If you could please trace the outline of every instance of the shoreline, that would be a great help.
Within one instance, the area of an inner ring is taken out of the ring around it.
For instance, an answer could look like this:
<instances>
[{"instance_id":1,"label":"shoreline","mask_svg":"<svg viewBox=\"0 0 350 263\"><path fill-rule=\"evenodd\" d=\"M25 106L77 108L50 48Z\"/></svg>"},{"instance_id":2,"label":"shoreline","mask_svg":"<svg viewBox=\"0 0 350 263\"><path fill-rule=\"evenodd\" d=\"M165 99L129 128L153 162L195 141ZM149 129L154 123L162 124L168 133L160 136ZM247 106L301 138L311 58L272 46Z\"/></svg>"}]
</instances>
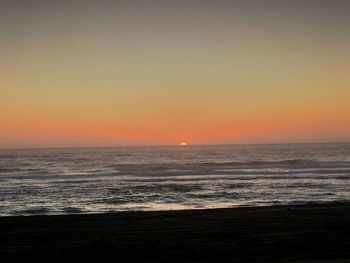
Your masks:
<instances>
[{"instance_id":1,"label":"shoreline","mask_svg":"<svg viewBox=\"0 0 350 263\"><path fill-rule=\"evenodd\" d=\"M0 222L2 218L8 218L31 217L43 217L80 216L89 216L96 215L100 216L109 215L119 215L123 213L130 214L136 214L163 213L182 213L180 212L189 213L192 211L213 211L228 210L235 209L233 210L242 209L262 209L271 208L275 209L279 208L294 208L311 207L316 208L319 206L350 206L350 200L348 201L332 201L314 202L314 201L299 203L284 204L262 205L238 205L227 207L200 208L171 209L165 210L114 210L102 212L88 212L84 211L75 213L65 213L49 214L51 213L43 214L30 214L6 215L0 216Z\"/></svg>"},{"instance_id":2,"label":"shoreline","mask_svg":"<svg viewBox=\"0 0 350 263\"><path fill-rule=\"evenodd\" d=\"M313 262L321 260L325 262L350 262L350 202L333 202L331 203L317 203L297 205L286 205L184 210L156 211L127 211L98 214L39 215L29 216L8 216L0 217L0 256L3 262L23 262L31 260L42 262L82 261L91 262L245 262Z\"/></svg>"},{"instance_id":3,"label":"shoreline","mask_svg":"<svg viewBox=\"0 0 350 263\"><path fill-rule=\"evenodd\" d=\"M138 214L147 213L176 213L183 212L185 213L193 211L209 211L216 210L214 211L237 209L258 209L256 210L267 208L276 208L280 207L287 208L299 207L300 208L304 206L306 207L331 206L345 206L350 205L350 200L348 201L329 201L315 202L313 201L296 203L284 204L280 203L268 205L238 205L226 207L199 208L170 209L166 210L113 210L102 212L89 212L83 211L79 212L63 213L52 214L50 213L26 214L22 214L0 215L0 222L2 218L34 217L45 217L68 216L80 216L101 215L99 216L108 215L119 215L122 213Z\"/></svg>"}]
</instances>

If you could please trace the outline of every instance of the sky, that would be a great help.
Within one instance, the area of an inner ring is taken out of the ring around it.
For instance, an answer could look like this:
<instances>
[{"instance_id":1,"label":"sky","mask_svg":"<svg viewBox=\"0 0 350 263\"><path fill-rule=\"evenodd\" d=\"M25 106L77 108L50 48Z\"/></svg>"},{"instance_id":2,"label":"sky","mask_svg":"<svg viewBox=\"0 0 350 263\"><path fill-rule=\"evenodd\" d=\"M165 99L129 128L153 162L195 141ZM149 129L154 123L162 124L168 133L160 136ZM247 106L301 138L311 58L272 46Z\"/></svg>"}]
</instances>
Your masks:
<instances>
[{"instance_id":1,"label":"sky","mask_svg":"<svg viewBox=\"0 0 350 263\"><path fill-rule=\"evenodd\" d=\"M190 144L324 142L350 141L350 1L344 0L225 0L129 1L0 0L0 147L112 146L125 145L173 145L184 141Z\"/></svg>"}]
</instances>

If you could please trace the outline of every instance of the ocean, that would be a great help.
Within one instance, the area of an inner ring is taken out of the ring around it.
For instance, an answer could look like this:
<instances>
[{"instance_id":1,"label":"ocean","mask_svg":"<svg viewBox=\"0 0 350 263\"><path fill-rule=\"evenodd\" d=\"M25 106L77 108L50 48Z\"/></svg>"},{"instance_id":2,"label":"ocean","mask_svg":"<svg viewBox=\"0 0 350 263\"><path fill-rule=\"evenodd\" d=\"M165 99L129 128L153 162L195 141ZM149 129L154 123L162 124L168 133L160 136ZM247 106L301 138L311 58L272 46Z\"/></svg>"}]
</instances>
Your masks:
<instances>
[{"instance_id":1,"label":"ocean","mask_svg":"<svg viewBox=\"0 0 350 263\"><path fill-rule=\"evenodd\" d=\"M242 206L261 206L285 204L298 204L314 202L350 201L350 143L333 143L329 144L282 144L260 145L218 145L138 147L90 148L22 149L0 149L0 216L54 214L91 213L110 212L130 210L146 211L157 210L220 208Z\"/></svg>"}]
</instances>

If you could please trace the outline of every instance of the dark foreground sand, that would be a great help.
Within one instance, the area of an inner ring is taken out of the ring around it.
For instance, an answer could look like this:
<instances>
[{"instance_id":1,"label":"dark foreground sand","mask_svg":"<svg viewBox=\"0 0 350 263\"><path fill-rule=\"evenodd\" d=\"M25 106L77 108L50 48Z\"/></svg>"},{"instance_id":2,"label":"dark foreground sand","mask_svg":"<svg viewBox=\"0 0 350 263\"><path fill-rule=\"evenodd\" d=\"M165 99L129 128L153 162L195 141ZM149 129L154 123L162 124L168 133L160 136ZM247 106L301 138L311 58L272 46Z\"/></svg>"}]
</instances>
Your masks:
<instances>
[{"instance_id":1,"label":"dark foreground sand","mask_svg":"<svg viewBox=\"0 0 350 263\"><path fill-rule=\"evenodd\" d=\"M350 203L335 203L337 204L268 207L159 212L124 212L109 214L51 216L9 217L0 217L0 262L10 262L34 260L38 262L65 262L70 261L101 262L119 261L124 262L294 262L350 262Z\"/></svg>"}]
</instances>

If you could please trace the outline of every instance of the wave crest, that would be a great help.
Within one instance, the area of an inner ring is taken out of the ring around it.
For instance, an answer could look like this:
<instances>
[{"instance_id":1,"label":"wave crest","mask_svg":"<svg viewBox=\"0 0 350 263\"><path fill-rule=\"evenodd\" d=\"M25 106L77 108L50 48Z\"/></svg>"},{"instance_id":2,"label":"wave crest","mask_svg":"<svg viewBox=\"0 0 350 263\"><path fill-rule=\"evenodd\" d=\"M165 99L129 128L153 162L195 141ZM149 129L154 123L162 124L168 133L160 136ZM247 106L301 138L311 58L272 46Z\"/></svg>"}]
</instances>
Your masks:
<instances>
[{"instance_id":1,"label":"wave crest","mask_svg":"<svg viewBox=\"0 0 350 263\"><path fill-rule=\"evenodd\" d=\"M314 160L304 159L289 159L291 160L271 161L259 161L237 162L229 162L207 163L203 163L203 165L210 166L214 166L235 167L239 168L242 167L295 167L324 167L329 165L333 163L329 162L325 163ZM337 168L339 164L340 163L337 163Z\"/></svg>"}]
</instances>

